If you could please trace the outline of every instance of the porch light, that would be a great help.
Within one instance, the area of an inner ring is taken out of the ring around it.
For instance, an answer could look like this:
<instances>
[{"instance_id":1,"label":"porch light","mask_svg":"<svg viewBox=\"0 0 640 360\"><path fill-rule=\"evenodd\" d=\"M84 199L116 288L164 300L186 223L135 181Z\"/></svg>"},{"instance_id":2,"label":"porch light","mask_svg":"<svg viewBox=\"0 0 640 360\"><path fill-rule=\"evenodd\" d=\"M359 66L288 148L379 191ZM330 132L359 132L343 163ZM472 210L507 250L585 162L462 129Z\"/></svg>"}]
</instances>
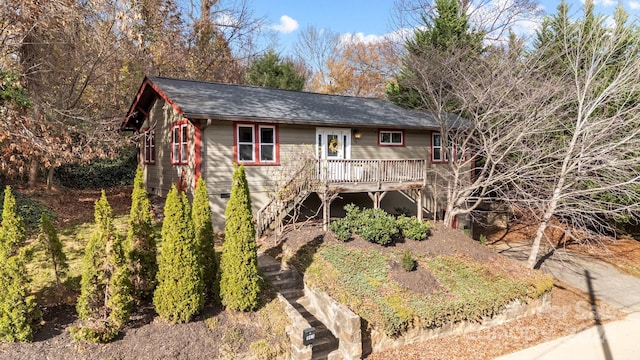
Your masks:
<instances>
[{"instance_id":1,"label":"porch light","mask_svg":"<svg viewBox=\"0 0 640 360\"><path fill-rule=\"evenodd\" d=\"M358 130L354 130L353 135L355 139L359 139L361 138L361 134Z\"/></svg>"}]
</instances>

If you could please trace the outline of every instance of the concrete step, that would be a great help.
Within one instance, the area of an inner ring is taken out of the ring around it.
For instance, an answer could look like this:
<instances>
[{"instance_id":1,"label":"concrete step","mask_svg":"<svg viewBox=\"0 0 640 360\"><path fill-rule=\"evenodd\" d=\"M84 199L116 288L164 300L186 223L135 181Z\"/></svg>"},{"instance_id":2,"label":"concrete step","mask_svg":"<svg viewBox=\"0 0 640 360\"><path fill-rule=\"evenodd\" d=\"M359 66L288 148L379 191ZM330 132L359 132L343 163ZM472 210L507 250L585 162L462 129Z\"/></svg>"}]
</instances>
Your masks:
<instances>
[{"instance_id":1,"label":"concrete step","mask_svg":"<svg viewBox=\"0 0 640 360\"><path fill-rule=\"evenodd\" d=\"M304 296L304 291L303 289L295 288L291 288L289 289L285 289L278 292L284 297L291 302L303 296Z\"/></svg>"},{"instance_id":2,"label":"concrete step","mask_svg":"<svg viewBox=\"0 0 640 360\"><path fill-rule=\"evenodd\" d=\"M313 351L312 354L311 360L327 360L330 353L334 351L334 349L328 349L330 350L325 350L321 352L317 352Z\"/></svg>"},{"instance_id":3,"label":"concrete step","mask_svg":"<svg viewBox=\"0 0 640 360\"><path fill-rule=\"evenodd\" d=\"M275 280L270 280L273 286L279 291L290 289L294 289L293 288L302 290L304 285L303 284L302 279L288 278L289 279Z\"/></svg>"},{"instance_id":4,"label":"concrete step","mask_svg":"<svg viewBox=\"0 0 640 360\"><path fill-rule=\"evenodd\" d=\"M333 335L329 336L324 335L326 336L318 337L316 334L316 338L312 345L312 354L320 354L338 349L338 341ZM315 357L312 355L312 359Z\"/></svg>"},{"instance_id":5,"label":"concrete step","mask_svg":"<svg viewBox=\"0 0 640 360\"><path fill-rule=\"evenodd\" d=\"M270 256L266 254L258 254L258 267L263 274L271 272L278 271L281 269L281 264Z\"/></svg>"},{"instance_id":6,"label":"concrete step","mask_svg":"<svg viewBox=\"0 0 640 360\"><path fill-rule=\"evenodd\" d=\"M263 271L263 275L271 281L278 280L288 279L293 278L300 278L295 270L283 270L279 269L275 271L271 271L267 272Z\"/></svg>"}]
</instances>

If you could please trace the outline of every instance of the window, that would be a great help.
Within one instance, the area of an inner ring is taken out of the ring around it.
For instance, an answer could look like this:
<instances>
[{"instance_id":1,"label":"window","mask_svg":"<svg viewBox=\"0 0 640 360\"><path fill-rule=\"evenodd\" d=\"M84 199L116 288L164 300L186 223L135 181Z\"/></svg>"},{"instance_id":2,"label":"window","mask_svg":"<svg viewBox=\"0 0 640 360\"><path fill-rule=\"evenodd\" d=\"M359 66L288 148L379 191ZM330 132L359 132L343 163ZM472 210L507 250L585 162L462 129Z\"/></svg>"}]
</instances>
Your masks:
<instances>
[{"instance_id":1,"label":"window","mask_svg":"<svg viewBox=\"0 0 640 360\"><path fill-rule=\"evenodd\" d=\"M456 161L463 160L465 159L464 148L463 146L459 146L457 142L454 142L454 138L448 135L447 144L443 144L443 141L441 133L432 133L432 143L431 150L432 162L444 162L448 161L448 154L453 153Z\"/></svg>"},{"instance_id":2,"label":"window","mask_svg":"<svg viewBox=\"0 0 640 360\"><path fill-rule=\"evenodd\" d=\"M149 164L155 164L156 159L155 148L155 130L147 129L144 133L144 163Z\"/></svg>"},{"instance_id":3,"label":"window","mask_svg":"<svg viewBox=\"0 0 640 360\"><path fill-rule=\"evenodd\" d=\"M259 126L260 134L260 162L275 162L275 145L276 147L275 138L275 128L271 126Z\"/></svg>"},{"instance_id":4,"label":"window","mask_svg":"<svg viewBox=\"0 0 640 360\"><path fill-rule=\"evenodd\" d=\"M446 161L447 156L446 155L446 150L442 144L442 135L439 133L432 133L432 161L435 162L441 162Z\"/></svg>"},{"instance_id":5,"label":"window","mask_svg":"<svg viewBox=\"0 0 640 360\"><path fill-rule=\"evenodd\" d=\"M234 151L236 155L236 161L246 164L278 164L278 143L277 130L276 126L270 125L236 124Z\"/></svg>"},{"instance_id":6,"label":"window","mask_svg":"<svg viewBox=\"0 0 640 360\"><path fill-rule=\"evenodd\" d=\"M383 130L379 130L379 146L404 146L404 132L401 130L397 131Z\"/></svg>"},{"instance_id":7,"label":"window","mask_svg":"<svg viewBox=\"0 0 640 360\"><path fill-rule=\"evenodd\" d=\"M177 123L173 125L172 138L172 164L182 165L187 164L188 160L188 123L183 122L181 123Z\"/></svg>"},{"instance_id":8,"label":"window","mask_svg":"<svg viewBox=\"0 0 640 360\"><path fill-rule=\"evenodd\" d=\"M238 160L240 162L253 162L255 161L254 157L255 153L254 148L254 126L237 126Z\"/></svg>"}]
</instances>

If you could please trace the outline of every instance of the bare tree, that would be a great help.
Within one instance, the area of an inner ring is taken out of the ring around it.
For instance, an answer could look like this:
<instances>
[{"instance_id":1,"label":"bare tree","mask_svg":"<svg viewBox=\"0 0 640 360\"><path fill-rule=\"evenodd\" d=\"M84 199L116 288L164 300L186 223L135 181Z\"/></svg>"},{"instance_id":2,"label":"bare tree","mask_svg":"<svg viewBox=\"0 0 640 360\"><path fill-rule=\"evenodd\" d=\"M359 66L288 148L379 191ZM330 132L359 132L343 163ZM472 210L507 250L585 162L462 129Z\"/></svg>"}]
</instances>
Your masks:
<instances>
[{"instance_id":1,"label":"bare tree","mask_svg":"<svg viewBox=\"0 0 640 360\"><path fill-rule=\"evenodd\" d=\"M640 59L640 49L636 37L633 26L625 26L626 17L619 12L615 28L605 27L603 18L593 18L587 6L586 20L575 23L565 16L555 45L560 44L564 72L559 75L564 84L560 87L546 89L558 95L556 100L564 111L552 114L545 122L545 136L521 149L523 156L540 156L540 167L534 172L529 171L518 175L518 198L540 219L527 265L533 267L546 230L553 217L567 225L564 229L570 236L580 231L580 239L597 237L613 230L613 220L618 216L635 217L640 209ZM539 108L545 108L544 102Z\"/></svg>"},{"instance_id":2,"label":"bare tree","mask_svg":"<svg viewBox=\"0 0 640 360\"><path fill-rule=\"evenodd\" d=\"M294 46L294 53L297 58L307 64L306 67L310 68L313 75L309 79L307 86L310 90L315 91L322 87L329 82L329 71L327 67L328 62L338 53L342 51L339 34L327 29L318 29L312 26L309 26L299 33L298 38Z\"/></svg>"},{"instance_id":3,"label":"bare tree","mask_svg":"<svg viewBox=\"0 0 640 360\"><path fill-rule=\"evenodd\" d=\"M539 165L539 157L514 156L529 140L546 132L540 118L550 117L557 108L553 105L554 93L547 90L556 85L557 80L551 77L530 77L531 68L543 69L544 65L537 59L524 59L499 49L481 58L470 58L465 48L445 54L434 49L417 57L409 57L409 63L415 74L407 84L416 91L421 103L428 104L428 108L440 125L440 133L434 135L432 161L436 163L431 169L431 180L428 185L445 211L444 225L451 226L456 216L473 213L483 202L497 199L510 200L510 183L520 174L534 171ZM538 109L539 104L551 104L544 109ZM462 117L455 116L451 113L460 113Z\"/></svg>"},{"instance_id":4,"label":"bare tree","mask_svg":"<svg viewBox=\"0 0 640 360\"><path fill-rule=\"evenodd\" d=\"M473 27L484 32L486 40L506 40L508 32L517 22L538 19L542 12L537 0L521 0L505 1L483 0L459 0L460 9L470 18ZM422 17L435 11L435 0L395 0L391 16L391 21L395 29L412 29L422 24Z\"/></svg>"}]
</instances>

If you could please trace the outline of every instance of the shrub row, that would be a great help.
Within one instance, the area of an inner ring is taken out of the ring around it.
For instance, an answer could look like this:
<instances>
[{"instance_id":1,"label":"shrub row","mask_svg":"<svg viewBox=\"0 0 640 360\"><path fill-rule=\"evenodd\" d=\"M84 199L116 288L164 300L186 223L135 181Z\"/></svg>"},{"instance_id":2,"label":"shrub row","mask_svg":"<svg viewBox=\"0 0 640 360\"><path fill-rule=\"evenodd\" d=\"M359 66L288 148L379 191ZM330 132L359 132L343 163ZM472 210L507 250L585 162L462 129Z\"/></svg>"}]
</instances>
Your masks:
<instances>
[{"instance_id":1,"label":"shrub row","mask_svg":"<svg viewBox=\"0 0 640 360\"><path fill-rule=\"evenodd\" d=\"M384 245L391 245L397 238L402 237L416 241L420 241L426 239L430 234L430 224L413 217L402 215L397 218L387 213L381 209L362 209L352 204L345 205L346 216L330 224L330 230L334 232L336 238L342 241L347 241L351 238L352 234L356 234L368 241Z\"/></svg>"}]
</instances>

